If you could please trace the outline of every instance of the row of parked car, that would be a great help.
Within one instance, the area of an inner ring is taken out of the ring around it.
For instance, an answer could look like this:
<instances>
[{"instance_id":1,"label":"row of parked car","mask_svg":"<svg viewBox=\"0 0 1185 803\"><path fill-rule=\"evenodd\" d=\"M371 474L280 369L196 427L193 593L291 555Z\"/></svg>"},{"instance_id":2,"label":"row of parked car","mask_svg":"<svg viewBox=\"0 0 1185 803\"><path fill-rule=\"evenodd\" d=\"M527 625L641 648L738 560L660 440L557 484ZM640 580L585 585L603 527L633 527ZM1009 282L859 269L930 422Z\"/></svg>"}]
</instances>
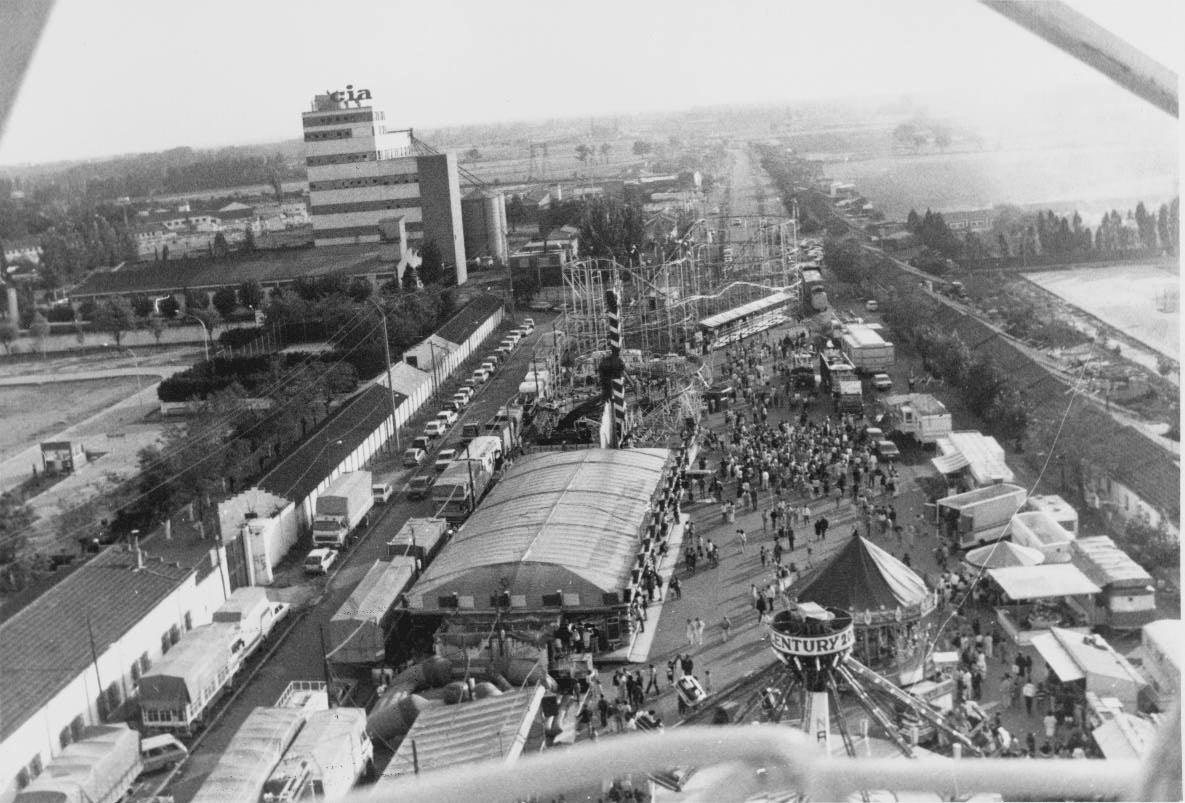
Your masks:
<instances>
[{"instance_id":1,"label":"row of parked car","mask_svg":"<svg viewBox=\"0 0 1185 803\"><path fill-rule=\"evenodd\" d=\"M422 435L415 438L409 448L402 454L402 464L406 467L418 467L424 463L433 441L444 436L456 422L460 414L468 405L479 388L485 384L514 350L522 339L534 331L535 325L533 318L525 318L520 326L509 331L493 352L486 357L457 392L445 403L433 419L426 424ZM437 461L438 466L442 463L442 459L439 455ZM451 456L443 461L445 466Z\"/></svg>"}]
</instances>

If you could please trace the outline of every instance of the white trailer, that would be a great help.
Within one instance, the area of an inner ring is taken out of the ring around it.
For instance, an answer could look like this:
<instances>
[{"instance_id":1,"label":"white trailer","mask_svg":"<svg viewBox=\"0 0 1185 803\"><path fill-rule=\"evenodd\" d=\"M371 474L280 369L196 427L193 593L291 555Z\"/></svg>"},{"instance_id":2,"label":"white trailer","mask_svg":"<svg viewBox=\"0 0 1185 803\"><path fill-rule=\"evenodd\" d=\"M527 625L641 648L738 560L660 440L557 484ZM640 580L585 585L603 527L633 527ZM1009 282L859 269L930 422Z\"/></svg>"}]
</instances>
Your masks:
<instances>
[{"instance_id":1,"label":"white trailer","mask_svg":"<svg viewBox=\"0 0 1185 803\"><path fill-rule=\"evenodd\" d=\"M886 370L895 364L895 350L893 344L884 340L878 331L867 325L849 324L841 339L843 350L857 370L869 373Z\"/></svg>"},{"instance_id":2,"label":"white trailer","mask_svg":"<svg viewBox=\"0 0 1185 803\"><path fill-rule=\"evenodd\" d=\"M214 612L211 620L215 623L233 625L238 633L237 641L242 643L244 658L249 657L270 634L275 624L288 611L285 603L271 601L268 597L265 589L257 586L249 586L236 589L219 609Z\"/></svg>"},{"instance_id":3,"label":"white trailer","mask_svg":"<svg viewBox=\"0 0 1185 803\"><path fill-rule=\"evenodd\" d=\"M1050 515L1056 523L1075 536L1078 534L1078 527L1079 519L1077 510L1061 496L1052 494L1030 496L1026 504L1026 510L1045 512Z\"/></svg>"},{"instance_id":4,"label":"white trailer","mask_svg":"<svg viewBox=\"0 0 1185 803\"><path fill-rule=\"evenodd\" d=\"M313 526L313 543L315 547L345 548L351 536L359 526L365 526L370 511L374 506L371 471L360 470L343 474L324 492L317 496Z\"/></svg>"},{"instance_id":5,"label":"white trailer","mask_svg":"<svg viewBox=\"0 0 1185 803\"><path fill-rule=\"evenodd\" d=\"M136 778L141 773L140 734L123 723L86 728L81 739L69 745L45 767L41 774L15 796L15 803L115 803L129 794Z\"/></svg>"},{"instance_id":6,"label":"white trailer","mask_svg":"<svg viewBox=\"0 0 1185 803\"><path fill-rule=\"evenodd\" d=\"M384 658L387 637L397 616L397 599L408 588L415 575L415 558L396 557L386 561L376 561L348 598L334 614L329 622L329 646L328 659L334 663L368 665L381 663Z\"/></svg>"},{"instance_id":7,"label":"white trailer","mask_svg":"<svg viewBox=\"0 0 1185 803\"><path fill-rule=\"evenodd\" d=\"M344 798L359 779L373 773L373 746L366 731L366 712L360 708L344 707L317 712L309 716L304 728L264 784L263 803L290 803L307 798L321 798L330 803Z\"/></svg>"},{"instance_id":8,"label":"white trailer","mask_svg":"<svg viewBox=\"0 0 1185 803\"><path fill-rule=\"evenodd\" d=\"M1026 494L1025 489L1015 485L1000 483L939 499L934 507L940 534L953 540L959 548L965 549L1000 540L1005 536L1013 518L1022 508Z\"/></svg>"},{"instance_id":9,"label":"white trailer","mask_svg":"<svg viewBox=\"0 0 1185 803\"><path fill-rule=\"evenodd\" d=\"M953 429L952 416L940 401L930 394L912 393L888 396L885 401L892 414L897 430L910 435L920 443L936 443L938 439L950 435Z\"/></svg>"},{"instance_id":10,"label":"white trailer","mask_svg":"<svg viewBox=\"0 0 1185 803\"><path fill-rule=\"evenodd\" d=\"M278 699L274 707L281 708L296 708L303 709L310 712L329 709L329 692L327 684L323 681L301 680L294 680L289 683Z\"/></svg>"},{"instance_id":11,"label":"white trailer","mask_svg":"<svg viewBox=\"0 0 1185 803\"><path fill-rule=\"evenodd\" d=\"M1025 511L1014 516L1010 528L1011 540L1020 545L1037 549L1045 555L1044 563L1069 563L1072 559L1073 553L1072 544L1075 536L1064 528L1048 513L1041 511Z\"/></svg>"},{"instance_id":12,"label":"white trailer","mask_svg":"<svg viewBox=\"0 0 1185 803\"><path fill-rule=\"evenodd\" d=\"M302 708L257 707L248 715L192 799L190 803L226 803L230 801L258 801L271 773L295 739L310 714Z\"/></svg>"},{"instance_id":13,"label":"white trailer","mask_svg":"<svg viewBox=\"0 0 1185 803\"><path fill-rule=\"evenodd\" d=\"M190 735L203 722L208 708L232 680L240 666L245 652L240 642L237 625L225 623L215 623L192 629L139 681L139 703L143 724L147 729L175 731Z\"/></svg>"}]
</instances>

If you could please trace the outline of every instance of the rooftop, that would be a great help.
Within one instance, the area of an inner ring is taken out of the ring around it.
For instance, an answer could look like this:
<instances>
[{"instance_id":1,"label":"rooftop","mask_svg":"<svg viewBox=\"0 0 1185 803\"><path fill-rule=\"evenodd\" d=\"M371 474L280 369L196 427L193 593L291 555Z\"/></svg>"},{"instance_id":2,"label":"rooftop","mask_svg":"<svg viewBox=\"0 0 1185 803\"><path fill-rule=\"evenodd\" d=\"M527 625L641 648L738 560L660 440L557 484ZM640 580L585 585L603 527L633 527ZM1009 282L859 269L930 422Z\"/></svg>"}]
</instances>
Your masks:
<instances>
[{"instance_id":1,"label":"rooftop","mask_svg":"<svg viewBox=\"0 0 1185 803\"><path fill-rule=\"evenodd\" d=\"M262 284L292 280L299 277L341 273L347 275L393 272L400 257L398 246L380 246L371 244L283 250L262 253L251 259L230 259L213 262L170 261L164 264L152 264L108 272L93 272L70 293L72 298L135 293L176 292L185 289L213 289L253 280Z\"/></svg>"},{"instance_id":2,"label":"rooftop","mask_svg":"<svg viewBox=\"0 0 1185 803\"><path fill-rule=\"evenodd\" d=\"M142 620L144 616L195 573L195 568L180 566L147 556L143 569L136 570L136 554L121 547L111 547L84 565L0 626L0 678L4 678L0 701L0 741L7 738L64 687L92 664L94 654L101 654Z\"/></svg>"},{"instance_id":3,"label":"rooftop","mask_svg":"<svg viewBox=\"0 0 1185 803\"><path fill-rule=\"evenodd\" d=\"M294 450L263 476L256 486L277 496L301 502L320 484L345 457L359 447L391 412L391 397L388 388L376 383L352 398L310 435ZM396 406L407 398L396 392Z\"/></svg>"},{"instance_id":4,"label":"rooftop","mask_svg":"<svg viewBox=\"0 0 1185 803\"><path fill-rule=\"evenodd\" d=\"M670 453L665 449L589 449L532 455L520 459L432 563L411 591L414 606L417 597L434 607L436 593L472 593L477 607L487 608L489 597L506 587L514 595L537 597L559 590L585 594L583 604L601 605L600 594L619 591L626 585L638 548L639 532L644 525Z\"/></svg>"},{"instance_id":5,"label":"rooftop","mask_svg":"<svg viewBox=\"0 0 1185 803\"><path fill-rule=\"evenodd\" d=\"M1074 540L1074 563L1093 581L1102 587L1114 584L1125 586L1141 586L1153 584L1149 573L1138 564L1108 536L1093 536Z\"/></svg>"}]
</instances>

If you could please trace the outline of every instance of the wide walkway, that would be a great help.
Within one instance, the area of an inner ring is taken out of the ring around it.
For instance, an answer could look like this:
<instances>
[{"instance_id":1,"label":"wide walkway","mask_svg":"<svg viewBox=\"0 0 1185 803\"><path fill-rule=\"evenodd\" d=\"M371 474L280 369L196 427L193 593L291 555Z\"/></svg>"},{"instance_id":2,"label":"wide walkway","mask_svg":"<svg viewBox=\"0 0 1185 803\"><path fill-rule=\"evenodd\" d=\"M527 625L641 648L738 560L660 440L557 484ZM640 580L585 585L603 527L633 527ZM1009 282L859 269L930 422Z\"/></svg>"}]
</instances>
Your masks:
<instances>
[{"instance_id":1,"label":"wide walkway","mask_svg":"<svg viewBox=\"0 0 1185 803\"><path fill-rule=\"evenodd\" d=\"M713 569L704 561L690 574L680 561L681 598L666 597L646 662L629 666L646 676L646 666L653 662L660 670L662 693L649 696L647 703L669 724L679 719L675 695L666 680L666 663L684 654L692 658L694 675L713 694L755 671L776 663L768 644L767 625L760 624L751 600L750 584L764 585L773 581L772 571L761 566L758 549L763 544L772 549L772 533L762 531L760 511L738 509L735 523L724 523L718 503L703 500L684 504L683 509L694 523L695 534L714 541L720 547L720 565ZM796 564L801 570L824 561L843 546L856 526L867 536L866 524L859 520L850 499L837 508L833 498L812 503L812 522L824 513L831 523L826 540L813 542L811 530L800 523L796 528L796 549L783 557L783 563ZM899 492L891 501L904 525L915 521L925 500L916 478L934 474L927 460L911 465L899 465ZM994 620L992 611L949 607L935 614L931 646L934 651L947 650L946 637L969 625L977 616L987 632ZM1026 714L1018 692L1013 708L1002 711L1005 727L1021 738L1031 730L1036 734L1038 747L1043 740L1040 713ZM914 569L924 576L938 572L931 528L922 526L920 536L909 554ZM1000 683L1007 666L1001 662L1001 651L997 649L989 665L980 703L990 713L999 707ZM893 535L872 535L873 542L900 558L906 550ZM702 644L689 643L686 633L688 620L702 619L706 625ZM853 704L844 709L852 734L859 734L863 713ZM723 413L706 416L704 425L716 431L723 430ZM601 667L602 683L610 694L612 665ZM748 543L742 551L735 532L739 527L747 531ZM788 409L771 410L771 419L788 419ZM761 506L767 509L775 502L772 494L762 494ZM727 640L721 624L726 615L732 623ZM810 416L820 420L828 410L815 409ZM1039 679L1045 671L1038 657L1035 673ZM716 466L718 455L709 454L709 469ZM1009 662L1016 650L1005 648Z\"/></svg>"}]
</instances>

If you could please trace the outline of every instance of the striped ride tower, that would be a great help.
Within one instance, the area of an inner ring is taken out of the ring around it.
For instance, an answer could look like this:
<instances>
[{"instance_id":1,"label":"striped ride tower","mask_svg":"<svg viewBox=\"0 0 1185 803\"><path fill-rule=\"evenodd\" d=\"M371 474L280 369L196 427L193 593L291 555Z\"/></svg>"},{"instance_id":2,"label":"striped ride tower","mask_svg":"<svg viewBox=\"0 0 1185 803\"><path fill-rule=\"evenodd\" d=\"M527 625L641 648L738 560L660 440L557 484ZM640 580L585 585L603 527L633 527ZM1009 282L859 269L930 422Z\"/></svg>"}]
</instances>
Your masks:
<instances>
[{"instance_id":1,"label":"striped ride tower","mask_svg":"<svg viewBox=\"0 0 1185 803\"><path fill-rule=\"evenodd\" d=\"M608 290L605 296L609 354L601 363L599 369L603 395L607 403L611 405L613 424L612 444L616 449L624 445L625 427L625 406L624 363L621 356L622 347L619 296L616 290Z\"/></svg>"}]
</instances>

